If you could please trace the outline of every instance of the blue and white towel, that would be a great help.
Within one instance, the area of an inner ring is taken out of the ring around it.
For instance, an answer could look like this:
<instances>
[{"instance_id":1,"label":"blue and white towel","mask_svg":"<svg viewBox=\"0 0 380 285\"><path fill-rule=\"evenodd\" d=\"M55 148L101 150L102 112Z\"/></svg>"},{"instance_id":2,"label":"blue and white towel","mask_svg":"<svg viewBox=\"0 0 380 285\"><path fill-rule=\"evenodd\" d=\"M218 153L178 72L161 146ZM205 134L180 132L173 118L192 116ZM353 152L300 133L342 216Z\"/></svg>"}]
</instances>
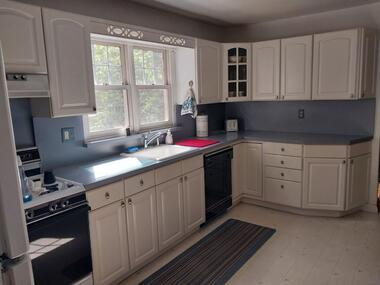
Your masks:
<instances>
[{"instance_id":1,"label":"blue and white towel","mask_svg":"<svg viewBox=\"0 0 380 285\"><path fill-rule=\"evenodd\" d=\"M187 92L186 97L182 105L181 114L181 116L188 115L186 114L190 114L192 118L196 118L196 117L198 113L197 108L197 104L195 95L192 87L190 87Z\"/></svg>"}]
</instances>

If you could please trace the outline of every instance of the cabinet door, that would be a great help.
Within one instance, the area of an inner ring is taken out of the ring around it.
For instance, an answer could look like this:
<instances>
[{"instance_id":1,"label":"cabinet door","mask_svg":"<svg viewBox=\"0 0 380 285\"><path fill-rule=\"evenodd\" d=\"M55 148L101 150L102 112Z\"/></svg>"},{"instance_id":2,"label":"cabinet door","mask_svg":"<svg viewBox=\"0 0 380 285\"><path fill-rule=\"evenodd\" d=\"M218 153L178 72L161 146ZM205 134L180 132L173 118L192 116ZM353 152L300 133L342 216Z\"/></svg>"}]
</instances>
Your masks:
<instances>
[{"instance_id":1,"label":"cabinet door","mask_svg":"<svg viewBox=\"0 0 380 285\"><path fill-rule=\"evenodd\" d=\"M155 188L151 188L142 192L132 196L127 201L127 219L128 237L131 267L134 268L148 260L158 252L157 218L156 207L156 201Z\"/></svg>"},{"instance_id":2,"label":"cabinet door","mask_svg":"<svg viewBox=\"0 0 380 285\"><path fill-rule=\"evenodd\" d=\"M125 205L124 201L120 202L120 201L98 209L89 213L91 244L93 267L94 284L110 284L127 273L129 269L128 247L127 236Z\"/></svg>"},{"instance_id":3,"label":"cabinet door","mask_svg":"<svg viewBox=\"0 0 380 285\"><path fill-rule=\"evenodd\" d=\"M89 24L89 18L82 16L54 10L47 9L43 9L44 28L45 34L51 92L51 100L53 115L55 117L92 113L96 112L93 73L92 66L91 45L90 33L88 28Z\"/></svg>"},{"instance_id":4,"label":"cabinet door","mask_svg":"<svg viewBox=\"0 0 380 285\"><path fill-rule=\"evenodd\" d=\"M358 65L358 43L359 29L342 31L314 35L313 79L313 89L312 100L328 100L351 99L357 98L356 93L356 76Z\"/></svg>"},{"instance_id":5,"label":"cabinet door","mask_svg":"<svg viewBox=\"0 0 380 285\"><path fill-rule=\"evenodd\" d=\"M262 197L263 191L262 181L263 177L262 158L262 144L248 143L245 146L245 183L244 194L258 198Z\"/></svg>"},{"instance_id":6,"label":"cabinet door","mask_svg":"<svg viewBox=\"0 0 380 285\"><path fill-rule=\"evenodd\" d=\"M242 143L233 146L232 172L232 197L233 201L239 198L241 195L245 186L245 173L246 169L245 162L245 145L246 144Z\"/></svg>"},{"instance_id":7,"label":"cabinet door","mask_svg":"<svg viewBox=\"0 0 380 285\"><path fill-rule=\"evenodd\" d=\"M45 49L44 43L41 12L41 8L25 4L3 0L0 0L0 39L3 49L6 72L39 73L47 73Z\"/></svg>"},{"instance_id":8,"label":"cabinet door","mask_svg":"<svg viewBox=\"0 0 380 285\"><path fill-rule=\"evenodd\" d=\"M346 210L352 209L357 207L362 206L367 203L368 199L369 184L371 164L371 159L370 154L361 156L350 159L348 174L348 180L347 199L347 205Z\"/></svg>"},{"instance_id":9,"label":"cabinet door","mask_svg":"<svg viewBox=\"0 0 380 285\"><path fill-rule=\"evenodd\" d=\"M221 45L220 43L197 39L197 77L198 81L199 101L198 103L202 104L213 103L221 102Z\"/></svg>"},{"instance_id":10,"label":"cabinet door","mask_svg":"<svg viewBox=\"0 0 380 285\"><path fill-rule=\"evenodd\" d=\"M312 35L300 37L292 38L281 40L281 100L306 100L311 99L312 50Z\"/></svg>"},{"instance_id":11,"label":"cabinet door","mask_svg":"<svg viewBox=\"0 0 380 285\"><path fill-rule=\"evenodd\" d=\"M185 232L189 232L195 229L200 225L205 222L205 200L204 169L202 168L184 175L184 208L185 228Z\"/></svg>"},{"instance_id":12,"label":"cabinet door","mask_svg":"<svg viewBox=\"0 0 380 285\"><path fill-rule=\"evenodd\" d=\"M378 40L378 34L377 30L372 30L362 29L362 50L361 83L360 98L369 98L377 96L375 92L376 86L376 76L377 62Z\"/></svg>"},{"instance_id":13,"label":"cabinet door","mask_svg":"<svg viewBox=\"0 0 380 285\"><path fill-rule=\"evenodd\" d=\"M346 161L342 159L320 158L304 158L303 197L302 207L305 208L327 210L344 210L345 203L346 171Z\"/></svg>"},{"instance_id":14,"label":"cabinet door","mask_svg":"<svg viewBox=\"0 0 380 285\"><path fill-rule=\"evenodd\" d=\"M251 45L246 43L234 43L232 44L223 44L223 89L223 101L247 101L251 100L250 87L250 75L251 53Z\"/></svg>"},{"instance_id":15,"label":"cabinet door","mask_svg":"<svg viewBox=\"0 0 380 285\"><path fill-rule=\"evenodd\" d=\"M182 184L183 177L179 178L176 178L165 183L161 184L156 187L157 199L158 230L159 238L159 249L161 250L169 246L182 237L184 233L183 201L183 182Z\"/></svg>"},{"instance_id":16,"label":"cabinet door","mask_svg":"<svg viewBox=\"0 0 380 285\"><path fill-rule=\"evenodd\" d=\"M252 44L252 90L253 100L263 100L261 101L270 100L275 100L279 99L280 91L280 40L271 40L273 41L258 42Z\"/></svg>"}]
</instances>

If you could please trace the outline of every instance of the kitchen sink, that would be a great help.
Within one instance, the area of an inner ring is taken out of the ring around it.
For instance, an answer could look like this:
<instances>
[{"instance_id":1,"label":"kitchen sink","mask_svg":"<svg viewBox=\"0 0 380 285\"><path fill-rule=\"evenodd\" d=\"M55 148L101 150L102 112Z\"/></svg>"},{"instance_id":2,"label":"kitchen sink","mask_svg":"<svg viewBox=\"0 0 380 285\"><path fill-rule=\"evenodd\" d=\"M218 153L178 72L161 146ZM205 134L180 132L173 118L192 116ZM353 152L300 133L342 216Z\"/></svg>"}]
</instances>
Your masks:
<instances>
[{"instance_id":1,"label":"kitchen sink","mask_svg":"<svg viewBox=\"0 0 380 285\"><path fill-rule=\"evenodd\" d=\"M157 161L159 161L171 158L191 151L197 148L192 147L182 146L176 145L159 145L161 146L157 146L146 148L148 149L143 149L134 153L128 154L124 153L122 154L123 156L134 157L138 157L156 160Z\"/></svg>"}]
</instances>

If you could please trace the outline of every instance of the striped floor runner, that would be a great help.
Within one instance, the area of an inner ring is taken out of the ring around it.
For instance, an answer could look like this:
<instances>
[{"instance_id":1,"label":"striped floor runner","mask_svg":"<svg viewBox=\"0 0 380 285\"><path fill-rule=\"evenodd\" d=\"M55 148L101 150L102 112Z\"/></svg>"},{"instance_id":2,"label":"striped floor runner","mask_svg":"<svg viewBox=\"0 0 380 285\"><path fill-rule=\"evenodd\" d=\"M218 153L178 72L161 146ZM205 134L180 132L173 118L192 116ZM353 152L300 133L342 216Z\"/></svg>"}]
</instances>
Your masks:
<instances>
[{"instance_id":1,"label":"striped floor runner","mask_svg":"<svg viewBox=\"0 0 380 285\"><path fill-rule=\"evenodd\" d=\"M139 284L179 284L183 285L188 284L196 285L201 284L225 284L242 265L275 233L274 229L264 227L233 219L230 219L224 223L184 252L150 276Z\"/></svg>"}]
</instances>

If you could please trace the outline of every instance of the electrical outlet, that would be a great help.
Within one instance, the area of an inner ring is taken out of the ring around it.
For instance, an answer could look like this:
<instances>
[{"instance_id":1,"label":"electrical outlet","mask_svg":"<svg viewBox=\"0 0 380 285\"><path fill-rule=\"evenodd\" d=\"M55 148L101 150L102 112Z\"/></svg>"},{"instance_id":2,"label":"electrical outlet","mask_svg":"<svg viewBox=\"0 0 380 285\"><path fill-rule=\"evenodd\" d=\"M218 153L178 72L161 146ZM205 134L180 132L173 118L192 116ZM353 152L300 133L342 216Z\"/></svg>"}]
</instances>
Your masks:
<instances>
[{"instance_id":1,"label":"electrical outlet","mask_svg":"<svg viewBox=\"0 0 380 285\"><path fill-rule=\"evenodd\" d=\"M300 119L304 119L305 113L304 114L304 109L298 109L298 118Z\"/></svg>"},{"instance_id":2,"label":"electrical outlet","mask_svg":"<svg viewBox=\"0 0 380 285\"><path fill-rule=\"evenodd\" d=\"M74 131L74 127L68 127L66 128L62 128L61 131L61 138L63 143L73 142L75 139Z\"/></svg>"}]
</instances>

